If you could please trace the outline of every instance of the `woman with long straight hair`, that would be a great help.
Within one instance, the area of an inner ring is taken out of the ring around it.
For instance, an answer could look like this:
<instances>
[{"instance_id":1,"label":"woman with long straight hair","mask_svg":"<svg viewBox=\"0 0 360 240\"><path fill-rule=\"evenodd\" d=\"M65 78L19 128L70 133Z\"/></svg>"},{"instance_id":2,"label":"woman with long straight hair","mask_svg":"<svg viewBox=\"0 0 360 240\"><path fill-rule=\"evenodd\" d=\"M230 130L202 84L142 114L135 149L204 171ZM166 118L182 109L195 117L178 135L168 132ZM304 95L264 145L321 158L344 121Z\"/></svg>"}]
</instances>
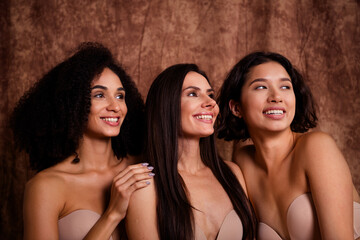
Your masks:
<instances>
[{"instance_id":1,"label":"woman with long straight hair","mask_svg":"<svg viewBox=\"0 0 360 240\"><path fill-rule=\"evenodd\" d=\"M177 239L181 240L188 239L204 240L209 239L254 239L256 224L252 207L247 198L245 184L241 171L234 163L222 161L217 154L214 138L214 124L219 110L214 98L215 94L205 74L195 64L179 64L170 67L163 71L153 82L148 93L146 103L147 125L147 136L145 156L147 161L155 167L155 183L134 193L130 201L126 221L128 235L130 239Z\"/></svg>"}]
</instances>

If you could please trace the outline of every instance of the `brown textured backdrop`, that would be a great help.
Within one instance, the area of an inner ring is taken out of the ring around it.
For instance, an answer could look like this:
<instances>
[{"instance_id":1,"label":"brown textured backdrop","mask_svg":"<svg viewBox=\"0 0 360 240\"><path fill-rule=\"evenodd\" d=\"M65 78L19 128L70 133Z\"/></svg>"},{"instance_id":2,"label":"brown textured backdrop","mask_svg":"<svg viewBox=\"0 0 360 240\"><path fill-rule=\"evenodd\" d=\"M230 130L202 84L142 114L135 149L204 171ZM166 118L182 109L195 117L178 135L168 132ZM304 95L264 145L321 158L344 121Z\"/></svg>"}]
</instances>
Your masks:
<instances>
[{"instance_id":1,"label":"brown textured backdrop","mask_svg":"<svg viewBox=\"0 0 360 240\"><path fill-rule=\"evenodd\" d=\"M6 126L6 120L15 103L30 86L49 69L71 54L73 49L82 41L99 41L109 47L135 81L144 97L154 77L167 66L182 62L194 62L207 72L211 79L215 88L218 89L227 73L236 62L247 53L257 50L276 51L288 57L305 75L318 103L320 111L320 124L318 128L332 135L343 152L349 164L356 187L360 191L360 167L359 158L360 130L359 126L360 112L359 82L360 68L360 22L359 17L360 4L359 0L320 0L284 1L248 0L133 0L100 0L96 1L48 0L0 0L0 78L1 84L0 99L0 154L1 158L0 177L0 206L1 210L0 235L3 239L22 239L22 199L24 184L34 174L29 170L26 155L18 152L14 149L11 133ZM226 159L230 159L233 144L219 141L220 152Z\"/></svg>"}]
</instances>

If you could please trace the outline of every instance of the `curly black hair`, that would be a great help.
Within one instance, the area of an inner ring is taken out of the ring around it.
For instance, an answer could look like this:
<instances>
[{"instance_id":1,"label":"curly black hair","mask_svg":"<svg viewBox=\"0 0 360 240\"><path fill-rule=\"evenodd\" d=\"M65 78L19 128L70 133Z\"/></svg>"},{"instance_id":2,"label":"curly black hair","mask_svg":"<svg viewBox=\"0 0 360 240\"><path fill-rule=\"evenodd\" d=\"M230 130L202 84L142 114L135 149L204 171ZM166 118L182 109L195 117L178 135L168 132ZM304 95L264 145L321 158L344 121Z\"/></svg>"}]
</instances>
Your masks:
<instances>
[{"instance_id":1,"label":"curly black hair","mask_svg":"<svg viewBox=\"0 0 360 240\"><path fill-rule=\"evenodd\" d=\"M223 138L228 141L233 140L245 140L251 137L250 136L246 124L243 118L239 118L233 115L229 106L230 99L240 103L241 95L241 90L251 69L256 66L271 61L276 62L283 66L291 78L296 100L296 106L295 115L291 125L292 132L305 132L312 128L316 127L317 122L316 107L311 91L304 81L302 76L296 68L292 66L289 60L280 54L271 52L253 52L241 59L232 69L225 80L221 88L219 96L217 100L219 105L220 111L217 121L218 138Z\"/></svg>"},{"instance_id":2,"label":"curly black hair","mask_svg":"<svg viewBox=\"0 0 360 240\"><path fill-rule=\"evenodd\" d=\"M86 127L91 104L90 94L92 81L106 68L112 70L120 79L126 92L126 103L128 111L121 128L120 134L112 139L112 148L115 154L119 158L129 155L138 155L142 153L145 127L144 114L144 102L133 81L116 61L109 50L100 43L87 42L79 45L75 54L56 66L47 73L22 96L15 107L10 117L10 126L13 130L15 143L21 150L25 150L29 155L31 168L40 171L56 164L74 154L79 145L80 140Z\"/></svg>"}]
</instances>

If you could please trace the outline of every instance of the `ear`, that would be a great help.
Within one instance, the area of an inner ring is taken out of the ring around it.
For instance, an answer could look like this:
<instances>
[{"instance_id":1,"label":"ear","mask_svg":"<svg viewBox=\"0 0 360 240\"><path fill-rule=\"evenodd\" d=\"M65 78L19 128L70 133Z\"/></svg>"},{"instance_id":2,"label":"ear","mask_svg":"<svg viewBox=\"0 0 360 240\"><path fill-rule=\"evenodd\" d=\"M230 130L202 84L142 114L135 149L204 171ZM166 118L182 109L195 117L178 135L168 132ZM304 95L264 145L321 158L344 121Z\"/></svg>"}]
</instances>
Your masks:
<instances>
[{"instance_id":1,"label":"ear","mask_svg":"<svg viewBox=\"0 0 360 240\"><path fill-rule=\"evenodd\" d=\"M240 103L233 100L230 100L229 103L229 107L233 115L239 118L242 118L241 109Z\"/></svg>"}]
</instances>

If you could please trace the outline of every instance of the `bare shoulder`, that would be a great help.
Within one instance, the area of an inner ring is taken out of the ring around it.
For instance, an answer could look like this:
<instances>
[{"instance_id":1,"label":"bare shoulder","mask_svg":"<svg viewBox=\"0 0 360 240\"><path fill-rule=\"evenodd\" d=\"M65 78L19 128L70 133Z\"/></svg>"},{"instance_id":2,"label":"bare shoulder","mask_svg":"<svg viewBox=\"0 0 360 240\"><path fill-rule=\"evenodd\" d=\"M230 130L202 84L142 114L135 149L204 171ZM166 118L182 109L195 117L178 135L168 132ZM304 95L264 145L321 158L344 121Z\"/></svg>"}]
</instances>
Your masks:
<instances>
[{"instance_id":1,"label":"bare shoulder","mask_svg":"<svg viewBox=\"0 0 360 240\"><path fill-rule=\"evenodd\" d=\"M247 192L244 176L239 166L233 162L227 161L224 162L229 166L229 167L236 177L240 183L246 194L247 194Z\"/></svg>"},{"instance_id":2,"label":"bare shoulder","mask_svg":"<svg viewBox=\"0 0 360 240\"><path fill-rule=\"evenodd\" d=\"M300 135L298 143L301 146L307 147L307 148L323 146L323 147L327 147L328 144L335 144L336 146L334 139L328 134L324 132L320 131L314 131L316 132L311 132Z\"/></svg>"},{"instance_id":3,"label":"bare shoulder","mask_svg":"<svg viewBox=\"0 0 360 240\"><path fill-rule=\"evenodd\" d=\"M343 161L344 159L336 143L332 137L328 134L323 132L318 131L314 132L303 134L299 137L295 147L295 157L299 159L302 162L310 167L309 165L313 166L317 164L321 164L321 161L326 161L328 165L330 162L335 163L339 161Z\"/></svg>"},{"instance_id":4,"label":"bare shoulder","mask_svg":"<svg viewBox=\"0 0 360 240\"><path fill-rule=\"evenodd\" d=\"M151 199L156 197L155 186L154 179L152 178L148 180L149 182L149 186L136 190L131 196L130 201L130 205L141 203L142 201L146 201L147 202L151 197Z\"/></svg>"},{"instance_id":5,"label":"bare shoulder","mask_svg":"<svg viewBox=\"0 0 360 240\"><path fill-rule=\"evenodd\" d=\"M51 170L47 169L37 174L31 179L27 183L25 188L23 209L24 225L24 239L47 239L55 237L57 234L57 221L65 204L66 188L61 176ZM48 226L45 228L42 226Z\"/></svg>"},{"instance_id":6,"label":"bare shoulder","mask_svg":"<svg viewBox=\"0 0 360 240\"><path fill-rule=\"evenodd\" d=\"M129 204L125 221L126 223L126 229L128 237L135 240L140 239L158 239L156 209L156 192L154 183L154 179L149 179L150 184L147 187L136 190L131 196ZM142 231L138 231L138 226L142 226Z\"/></svg>"},{"instance_id":7,"label":"bare shoulder","mask_svg":"<svg viewBox=\"0 0 360 240\"><path fill-rule=\"evenodd\" d=\"M229 161L224 161L235 175L235 176L239 177L243 177L243 174L239 166L233 162Z\"/></svg>"},{"instance_id":8,"label":"bare shoulder","mask_svg":"<svg viewBox=\"0 0 360 240\"><path fill-rule=\"evenodd\" d=\"M254 161L255 147L253 144L249 144L245 145L237 144L234 148L233 157L233 161L242 168L249 164L252 164Z\"/></svg>"},{"instance_id":9,"label":"bare shoulder","mask_svg":"<svg viewBox=\"0 0 360 240\"><path fill-rule=\"evenodd\" d=\"M46 194L47 193L53 192L58 193L62 190L64 189L64 183L65 185L64 178L56 171L48 169L47 169L38 173L26 183L26 191L27 191Z\"/></svg>"},{"instance_id":10,"label":"bare shoulder","mask_svg":"<svg viewBox=\"0 0 360 240\"><path fill-rule=\"evenodd\" d=\"M65 182L62 176L55 171L49 170L45 170L38 173L26 183L24 197L24 206L28 205L32 206L36 205L37 206L41 206L37 204L40 203L42 207L46 207L48 204L55 208L56 208L60 211L64 202L65 191L66 189Z\"/></svg>"}]
</instances>

